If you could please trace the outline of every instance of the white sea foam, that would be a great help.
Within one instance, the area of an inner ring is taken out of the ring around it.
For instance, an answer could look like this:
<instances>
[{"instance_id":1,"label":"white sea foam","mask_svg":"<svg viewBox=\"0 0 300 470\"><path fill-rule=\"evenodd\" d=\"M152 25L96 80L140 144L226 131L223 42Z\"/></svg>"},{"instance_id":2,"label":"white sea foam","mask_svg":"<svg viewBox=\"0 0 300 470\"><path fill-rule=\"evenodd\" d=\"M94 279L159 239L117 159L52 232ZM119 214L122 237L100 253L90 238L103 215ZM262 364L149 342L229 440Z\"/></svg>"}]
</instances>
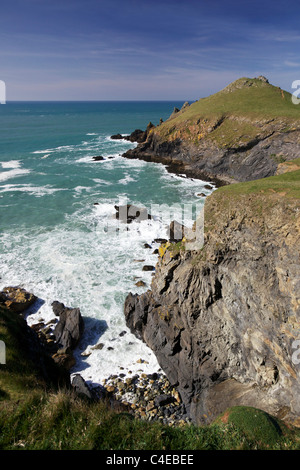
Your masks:
<instances>
[{"instance_id":1,"label":"white sea foam","mask_svg":"<svg viewBox=\"0 0 300 470\"><path fill-rule=\"evenodd\" d=\"M3 168L7 168L16 169L20 167L21 166L21 162L18 160L12 160L10 161L4 162L0 162L2 167Z\"/></svg>"},{"instance_id":2,"label":"white sea foam","mask_svg":"<svg viewBox=\"0 0 300 470\"><path fill-rule=\"evenodd\" d=\"M35 186L32 184L7 184L0 187L0 193L13 192L23 192L28 193L34 196L39 197L46 195L52 194L58 191L62 191L66 189L60 188L54 188L49 185L43 186L44 187ZM0 180L1 178L1 173L0 175Z\"/></svg>"},{"instance_id":3,"label":"white sea foam","mask_svg":"<svg viewBox=\"0 0 300 470\"><path fill-rule=\"evenodd\" d=\"M137 180L131 176L127 174L126 176L118 181L118 184L121 184L126 185L131 182L135 182Z\"/></svg>"},{"instance_id":4,"label":"white sea foam","mask_svg":"<svg viewBox=\"0 0 300 470\"><path fill-rule=\"evenodd\" d=\"M54 149L46 149L42 150L37 150L32 152L32 154L43 154L50 153L54 152Z\"/></svg>"},{"instance_id":5,"label":"white sea foam","mask_svg":"<svg viewBox=\"0 0 300 470\"><path fill-rule=\"evenodd\" d=\"M6 181L13 178L26 175L26 174L30 173L30 170L28 169L24 169L16 167L17 168L13 169L4 172L0 172L0 182Z\"/></svg>"},{"instance_id":6,"label":"white sea foam","mask_svg":"<svg viewBox=\"0 0 300 470\"><path fill-rule=\"evenodd\" d=\"M104 180L99 178L96 178L92 180L95 182L98 186L98 184L101 185L109 186L113 185L113 182Z\"/></svg>"},{"instance_id":7,"label":"white sea foam","mask_svg":"<svg viewBox=\"0 0 300 470\"><path fill-rule=\"evenodd\" d=\"M142 292L142 288L136 287L134 277L139 277L149 284L151 280L151 273L141 271L144 264L135 260L144 259L146 264L155 264L156 256L152 254L152 250L146 250L142 245L161 235L161 227L157 221L144 221L140 223L132 223L128 231L126 226L113 219L115 210L113 201L108 201L92 208L89 212L82 210L68 216L69 226L77 220L89 230L93 225L93 230L83 231L75 228L66 230L62 227L54 227L52 231L36 233L6 233L1 240L6 251L0 261L3 287L8 278L13 285L23 284L25 278L29 283L24 287L36 294L40 299L38 311L34 308L27 318L29 325L42 319L46 322L54 318L51 305L54 300L58 300L71 307L79 307L84 317L86 328L81 342L76 352L77 364L72 373L80 372L85 380L98 383L111 374L120 372L123 366L125 373L141 371L148 373L159 369L156 358L149 348L133 336L126 326L123 311L124 300L129 291ZM100 342L105 345L101 351L93 348ZM142 364L136 362L140 358L144 360ZM110 226L111 231L105 231L106 226ZM126 334L119 336L124 330Z\"/></svg>"},{"instance_id":8,"label":"white sea foam","mask_svg":"<svg viewBox=\"0 0 300 470\"><path fill-rule=\"evenodd\" d=\"M75 160L76 163L89 163L94 162L93 157L89 155L86 155L80 158Z\"/></svg>"},{"instance_id":9,"label":"white sea foam","mask_svg":"<svg viewBox=\"0 0 300 470\"><path fill-rule=\"evenodd\" d=\"M112 139L111 136L106 136L105 139L106 141L111 142L120 142L126 144L124 145L128 145L128 144L132 146L133 145L138 145L134 142L131 142L127 140L121 139ZM120 134L125 137L125 136L129 136L131 134Z\"/></svg>"}]
</instances>

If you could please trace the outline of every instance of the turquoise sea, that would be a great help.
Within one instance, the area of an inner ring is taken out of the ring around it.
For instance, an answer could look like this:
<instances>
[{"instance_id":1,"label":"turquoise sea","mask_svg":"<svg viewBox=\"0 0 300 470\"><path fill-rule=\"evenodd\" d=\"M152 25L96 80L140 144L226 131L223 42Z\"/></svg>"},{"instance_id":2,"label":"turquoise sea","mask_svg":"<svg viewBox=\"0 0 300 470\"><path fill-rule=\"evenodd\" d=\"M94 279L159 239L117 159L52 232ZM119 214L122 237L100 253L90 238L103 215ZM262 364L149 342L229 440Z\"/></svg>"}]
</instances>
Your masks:
<instances>
[{"instance_id":1,"label":"turquoise sea","mask_svg":"<svg viewBox=\"0 0 300 470\"><path fill-rule=\"evenodd\" d=\"M152 240L166 235L167 225L174 219L191 225L204 199L196 194L212 192L204 188L205 182L169 174L163 165L123 158L122 154L136 145L125 140L112 140L110 136L117 133L129 134L136 129L145 129L150 120L155 125L169 117L175 106L180 108L184 102L9 102L0 108L0 287L20 285L38 296L39 301L27 316L28 324L54 319L51 304L55 299L70 307L79 307L86 323L84 335L76 352L77 364L72 372L79 372L90 384L98 384L109 375L122 371L126 373L139 371L152 372L159 368L153 353L130 333L125 324L122 305L129 291L140 293L150 287L152 272L141 271L144 265L155 265L158 256L152 253L157 246ZM114 220L115 205L132 204L148 208L155 219L126 225ZM137 280L143 280L147 287L136 287ZM93 156L104 156L104 161L94 161ZM143 247L145 243L151 244L151 249Z\"/></svg>"}]
</instances>

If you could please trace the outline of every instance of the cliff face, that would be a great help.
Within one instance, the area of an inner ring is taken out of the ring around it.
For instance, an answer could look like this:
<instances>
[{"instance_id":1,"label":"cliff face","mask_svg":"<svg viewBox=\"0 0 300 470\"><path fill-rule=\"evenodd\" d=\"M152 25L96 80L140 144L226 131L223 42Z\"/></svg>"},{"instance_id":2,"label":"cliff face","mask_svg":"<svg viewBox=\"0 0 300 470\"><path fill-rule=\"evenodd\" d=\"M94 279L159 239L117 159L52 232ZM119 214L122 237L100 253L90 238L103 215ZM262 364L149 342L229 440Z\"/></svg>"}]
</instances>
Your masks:
<instances>
[{"instance_id":1,"label":"cliff face","mask_svg":"<svg viewBox=\"0 0 300 470\"><path fill-rule=\"evenodd\" d=\"M158 261L151 289L141 295L128 295L125 304L126 321L131 330L155 352L159 362L172 384L176 385L192 419L199 424L210 422L229 406L240 404L254 406L295 423L300 416L300 367L295 360L295 340L300 339L300 204L298 182L296 191L297 197L291 197L295 178L287 179L281 184L290 190L283 191L276 183L281 179L267 178L263 186L231 185L217 190L205 202L205 242L202 249L193 251L184 250L185 245L169 247Z\"/></svg>"},{"instance_id":2,"label":"cliff face","mask_svg":"<svg viewBox=\"0 0 300 470\"><path fill-rule=\"evenodd\" d=\"M207 180L213 180L220 184L253 180L275 175L279 164L298 157L300 150L300 117L298 107L293 104L290 94L270 84L261 77L257 79L240 79L214 95L199 100L189 106L185 104L181 110L172 114L168 120L156 127L151 128L147 135L147 139L124 155L128 158L139 158L149 161L166 163L173 170Z\"/></svg>"},{"instance_id":3,"label":"cliff face","mask_svg":"<svg viewBox=\"0 0 300 470\"><path fill-rule=\"evenodd\" d=\"M288 132L272 131L268 137L259 137L246 143L241 147L225 149L219 147L210 141L205 140L200 143L195 144L180 138L168 141L154 131L149 136L147 142L141 144L134 149L129 150L126 154L126 158L138 158L149 161L165 163L172 170L185 173L189 176L198 177L208 181L214 181L220 184L248 181L275 175L278 167L283 161L298 158L300 150L300 131Z\"/></svg>"}]
</instances>

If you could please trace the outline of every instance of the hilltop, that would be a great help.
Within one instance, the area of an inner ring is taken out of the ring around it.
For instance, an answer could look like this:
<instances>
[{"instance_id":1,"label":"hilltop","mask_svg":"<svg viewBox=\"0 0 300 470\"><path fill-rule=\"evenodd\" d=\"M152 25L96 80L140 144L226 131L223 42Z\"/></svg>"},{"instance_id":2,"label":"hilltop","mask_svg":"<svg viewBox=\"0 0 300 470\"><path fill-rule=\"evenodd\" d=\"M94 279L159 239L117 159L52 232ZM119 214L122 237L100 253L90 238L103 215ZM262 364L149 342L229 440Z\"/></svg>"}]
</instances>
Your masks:
<instances>
[{"instance_id":1,"label":"hilltop","mask_svg":"<svg viewBox=\"0 0 300 470\"><path fill-rule=\"evenodd\" d=\"M156 126L151 127L146 134L146 140L138 144L136 148L127 152L124 156L128 158L138 158L167 164L171 170L181 172L208 180L214 180L220 184L242 181L248 181L275 175L278 167L281 163L300 157L300 109L292 101L292 95L278 87L271 85L265 77L251 78L244 77L233 82L217 93L190 104L186 103L181 110L175 109L170 118Z\"/></svg>"}]
</instances>

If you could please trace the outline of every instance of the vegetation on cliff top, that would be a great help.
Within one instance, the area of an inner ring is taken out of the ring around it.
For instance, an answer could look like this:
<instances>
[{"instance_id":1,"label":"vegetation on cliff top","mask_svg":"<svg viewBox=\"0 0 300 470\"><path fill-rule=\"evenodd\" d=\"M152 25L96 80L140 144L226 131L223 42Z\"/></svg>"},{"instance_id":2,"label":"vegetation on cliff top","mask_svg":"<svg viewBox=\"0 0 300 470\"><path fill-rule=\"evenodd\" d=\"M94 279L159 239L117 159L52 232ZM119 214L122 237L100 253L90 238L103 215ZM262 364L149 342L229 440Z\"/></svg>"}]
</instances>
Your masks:
<instances>
[{"instance_id":1,"label":"vegetation on cliff top","mask_svg":"<svg viewBox=\"0 0 300 470\"><path fill-rule=\"evenodd\" d=\"M262 412L257 416L258 410L248 409L244 418L226 420L222 418L210 426L198 427L191 425L180 427L171 427L155 422L151 422L135 419L130 413L113 411L107 402L93 402L78 396L69 388L56 386L45 381L35 363L31 361L27 349L28 342L24 321L19 315L0 311L0 333L7 346L7 362L0 365L0 449L12 450L17 449L34 450L191 450L254 449L299 449L300 432L295 429L288 429L279 421ZM253 428L251 412L257 426ZM260 433L263 425L264 433Z\"/></svg>"},{"instance_id":2,"label":"vegetation on cliff top","mask_svg":"<svg viewBox=\"0 0 300 470\"><path fill-rule=\"evenodd\" d=\"M220 148L236 148L241 147L256 139L262 138L275 131L290 132L300 129L300 108L293 104L291 94L259 78L240 78L222 90L210 96L198 100L174 115L164 123L151 131L167 140L174 140L178 138L198 144L206 140Z\"/></svg>"},{"instance_id":3,"label":"vegetation on cliff top","mask_svg":"<svg viewBox=\"0 0 300 470\"><path fill-rule=\"evenodd\" d=\"M218 192L223 195L232 195L230 196L245 194L252 194L271 195L275 193L280 196L284 196L284 197L300 199L300 168L295 171L286 171L285 173L257 180L241 183L232 184L218 189ZM285 162L295 166L297 166L297 160L300 164L300 159L290 162Z\"/></svg>"}]
</instances>

